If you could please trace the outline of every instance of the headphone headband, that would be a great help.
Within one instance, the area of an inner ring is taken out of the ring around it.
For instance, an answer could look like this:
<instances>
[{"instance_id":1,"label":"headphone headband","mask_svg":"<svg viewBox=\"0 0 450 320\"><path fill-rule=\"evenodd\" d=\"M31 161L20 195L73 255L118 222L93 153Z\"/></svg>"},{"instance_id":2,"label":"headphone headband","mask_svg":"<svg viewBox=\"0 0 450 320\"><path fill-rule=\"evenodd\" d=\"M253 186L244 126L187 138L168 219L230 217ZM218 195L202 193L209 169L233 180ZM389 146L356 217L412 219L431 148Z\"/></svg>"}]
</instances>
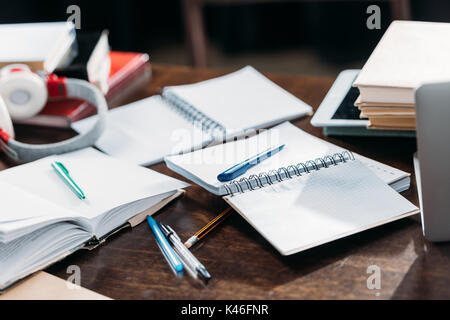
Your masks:
<instances>
[{"instance_id":1,"label":"headphone headband","mask_svg":"<svg viewBox=\"0 0 450 320\"><path fill-rule=\"evenodd\" d=\"M93 127L85 133L64 141L55 143L37 145L22 143L9 136L6 132L0 129L0 150L3 150L10 158L16 162L30 162L54 154L60 154L73 151L94 145L97 140L100 136L105 126L107 110L107 104L104 97L96 87L86 81L75 79L55 78L49 77L48 82L49 96L64 96L74 98L79 98L87 101L97 108L98 115L97 120Z\"/></svg>"}]
</instances>

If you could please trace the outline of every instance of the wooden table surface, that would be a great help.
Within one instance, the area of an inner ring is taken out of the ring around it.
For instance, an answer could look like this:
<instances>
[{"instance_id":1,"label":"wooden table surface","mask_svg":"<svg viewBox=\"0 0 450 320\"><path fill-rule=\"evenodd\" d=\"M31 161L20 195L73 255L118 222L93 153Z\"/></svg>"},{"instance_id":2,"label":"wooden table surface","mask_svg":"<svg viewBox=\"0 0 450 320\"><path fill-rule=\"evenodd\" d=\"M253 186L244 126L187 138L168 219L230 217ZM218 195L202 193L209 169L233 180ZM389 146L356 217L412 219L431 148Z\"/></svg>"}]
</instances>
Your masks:
<instances>
[{"instance_id":1,"label":"wooden table surface","mask_svg":"<svg viewBox=\"0 0 450 320\"><path fill-rule=\"evenodd\" d=\"M68 278L66 271L69 265L78 265L81 269L81 285L115 299L381 299L407 299L450 298L450 246L432 244L424 240L417 218L409 218L383 226L288 257L282 257L236 212L231 217L193 249L195 254L205 265L213 277L208 286L192 280L187 276L180 278L174 276L149 233L148 226L144 224L116 235L104 245L91 252L80 251L51 267L48 272L63 278ZM346 137L342 138L324 138L321 129L310 126L310 116L292 122L304 130L338 145L406 171L412 173L411 188L402 194L418 206L418 201L412 163L412 155L416 148L415 139L373 138ZM192 185L183 196L157 214L155 218L172 226L184 240L197 231L227 206L222 199L209 193L196 185ZM130 102L154 94L163 86L196 82L224 74L227 71L157 65L153 67L153 77L147 88L129 98ZM268 77L316 109L333 82L331 78L269 74ZM17 127L18 138L24 141L45 142L61 140L74 135L69 130ZM381 271L381 288L373 290L367 288L368 266L377 265ZM172 173L163 163L150 167L162 173L181 179L179 175ZM3 154L0 158L0 170L10 166Z\"/></svg>"}]
</instances>

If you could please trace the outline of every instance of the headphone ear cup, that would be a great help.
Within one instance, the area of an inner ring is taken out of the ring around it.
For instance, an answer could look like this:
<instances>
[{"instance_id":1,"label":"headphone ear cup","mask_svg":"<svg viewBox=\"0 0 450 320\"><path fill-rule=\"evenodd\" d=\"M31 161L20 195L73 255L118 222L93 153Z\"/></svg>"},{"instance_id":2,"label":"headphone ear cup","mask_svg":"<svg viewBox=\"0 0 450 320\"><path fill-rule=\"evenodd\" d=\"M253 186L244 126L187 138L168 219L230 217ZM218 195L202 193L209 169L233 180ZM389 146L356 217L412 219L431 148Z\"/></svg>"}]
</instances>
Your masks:
<instances>
[{"instance_id":1,"label":"headphone ear cup","mask_svg":"<svg viewBox=\"0 0 450 320\"><path fill-rule=\"evenodd\" d=\"M2 96L9 112L9 114L12 120L18 120L32 117L37 114L43 109L48 97L48 91L46 83L41 77L29 71L20 71L18 72L13 72L0 78L0 96Z\"/></svg>"},{"instance_id":2,"label":"headphone ear cup","mask_svg":"<svg viewBox=\"0 0 450 320\"><path fill-rule=\"evenodd\" d=\"M0 97L0 128L4 130L13 138L14 138L14 131L12 122L7 108L1 96Z\"/></svg>"}]
</instances>

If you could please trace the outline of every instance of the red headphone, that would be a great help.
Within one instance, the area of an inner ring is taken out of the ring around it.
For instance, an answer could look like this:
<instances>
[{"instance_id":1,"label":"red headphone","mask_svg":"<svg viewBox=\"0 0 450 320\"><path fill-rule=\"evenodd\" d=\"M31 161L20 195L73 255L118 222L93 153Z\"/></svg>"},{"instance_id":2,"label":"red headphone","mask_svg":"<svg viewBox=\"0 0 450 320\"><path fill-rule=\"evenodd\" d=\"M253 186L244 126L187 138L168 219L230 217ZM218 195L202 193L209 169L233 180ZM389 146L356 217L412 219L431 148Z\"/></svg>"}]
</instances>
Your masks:
<instances>
[{"instance_id":1,"label":"red headphone","mask_svg":"<svg viewBox=\"0 0 450 320\"><path fill-rule=\"evenodd\" d=\"M0 70L0 148L7 153L9 157L18 162L29 162L49 155L72 151L93 145L100 135L103 129L107 110L107 105L104 97L96 87L84 80L61 78L53 74L47 75L40 75L31 71L28 66L16 64L6 66ZM70 97L86 100L97 107L99 117L95 125L86 133L62 142L43 145L31 145L18 142L14 138L13 120L29 118L39 113L45 105L49 97L52 98L61 97L65 98Z\"/></svg>"}]
</instances>

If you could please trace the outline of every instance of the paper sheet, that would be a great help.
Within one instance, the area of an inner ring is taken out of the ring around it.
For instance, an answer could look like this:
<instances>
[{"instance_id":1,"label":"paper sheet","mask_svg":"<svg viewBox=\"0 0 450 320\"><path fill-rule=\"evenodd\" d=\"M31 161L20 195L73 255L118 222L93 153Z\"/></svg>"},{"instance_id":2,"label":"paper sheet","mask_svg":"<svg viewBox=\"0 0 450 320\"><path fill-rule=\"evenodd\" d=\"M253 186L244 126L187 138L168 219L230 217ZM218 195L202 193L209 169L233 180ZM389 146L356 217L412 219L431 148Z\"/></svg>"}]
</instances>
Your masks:
<instances>
[{"instance_id":1,"label":"paper sheet","mask_svg":"<svg viewBox=\"0 0 450 320\"><path fill-rule=\"evenodd\" d=\"M113 208L130 202L186 187L186 183L180 181L159 173L155 171L114 159L90 148L68 154L49 157L24 165L0 172L0 181L17 187L61 207L76 213L80 216L88 218L93 218ZM82 201L70 190L52 168L50 163L55 160L61 161L67 168L71 176L84 192L87 198Z\"/></svg>"},{"instance_id":2,"label":"paper sheet","mask_svg":"<svg viewBox=\"0 0 450 320\"><path fill-rule=\"evenodd\" d=\"M400 218L418 212L418 208L403 197L377 177L359 161L355 160L306 175L271 186L225 198L229 203L259 232L283 255L291 254Z\"/></svg>"}]
</instances>

